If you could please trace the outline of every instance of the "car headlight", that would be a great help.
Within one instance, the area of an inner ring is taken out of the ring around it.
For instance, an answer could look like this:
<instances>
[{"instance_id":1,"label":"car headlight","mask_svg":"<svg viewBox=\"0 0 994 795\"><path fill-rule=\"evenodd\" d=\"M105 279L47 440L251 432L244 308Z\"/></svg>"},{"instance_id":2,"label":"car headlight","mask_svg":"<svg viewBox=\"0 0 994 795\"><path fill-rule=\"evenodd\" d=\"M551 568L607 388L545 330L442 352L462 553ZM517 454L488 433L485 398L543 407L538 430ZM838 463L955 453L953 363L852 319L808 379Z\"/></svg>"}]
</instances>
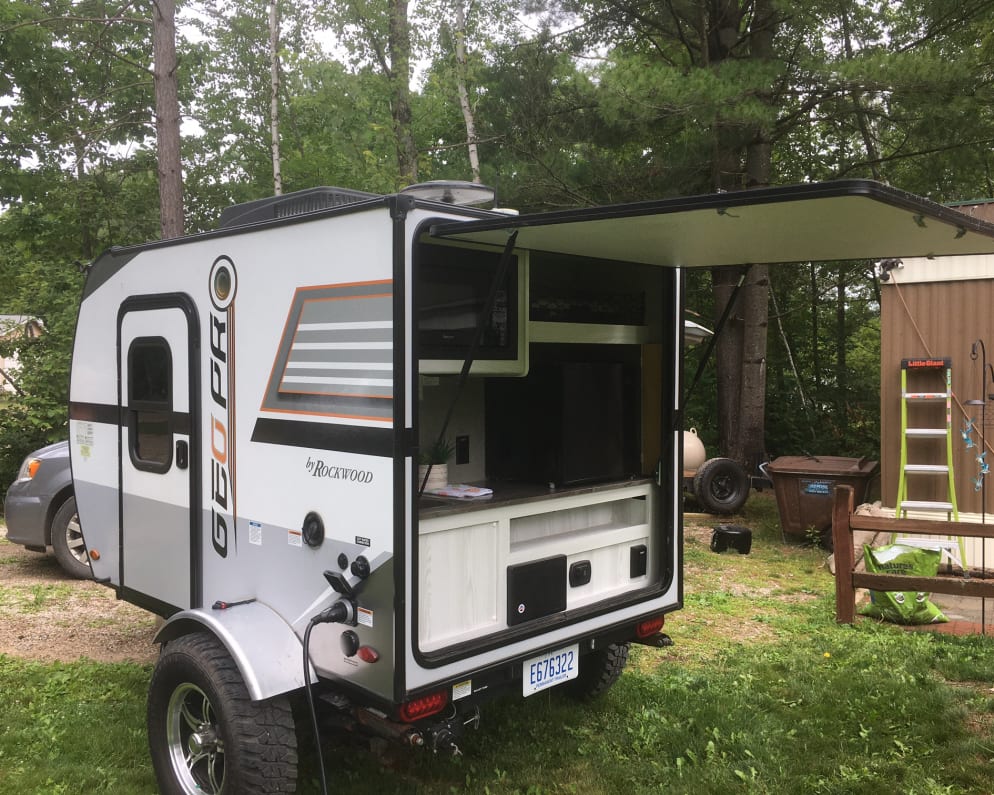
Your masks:
<instances>
[{"instance_id":1,"label":"car headlight","mask_svg":"<svg viewBox=\"0 0 994 795\"><path fill-rule=\"evenodd\" d=\"M42 459L35 457L28 457L23 462L19 470L17 480L29 480L34 478L38 471L42 463Z\"/></svg>"}]
</instances>

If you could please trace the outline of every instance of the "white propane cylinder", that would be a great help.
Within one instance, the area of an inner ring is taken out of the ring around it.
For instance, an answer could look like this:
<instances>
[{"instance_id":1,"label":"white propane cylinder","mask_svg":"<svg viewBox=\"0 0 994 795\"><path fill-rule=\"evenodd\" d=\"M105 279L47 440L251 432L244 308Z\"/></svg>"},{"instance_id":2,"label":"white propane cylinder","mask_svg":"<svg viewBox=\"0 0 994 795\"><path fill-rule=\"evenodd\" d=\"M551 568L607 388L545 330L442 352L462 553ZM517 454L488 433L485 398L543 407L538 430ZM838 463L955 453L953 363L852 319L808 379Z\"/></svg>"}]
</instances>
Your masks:
<instances>
[{"instance_id":1,"label":"white propane cylinder","mask_svg":"<svg viewBox=\"0 0 994 795\"><path fill-rule=\"evenodd\" d=\"M696 472L704 462L706 458L704 445L697 435L696 429L693 428L688 431L684 431L683 436L683 470L686 472Z\"/></svg>"}]
</instances>

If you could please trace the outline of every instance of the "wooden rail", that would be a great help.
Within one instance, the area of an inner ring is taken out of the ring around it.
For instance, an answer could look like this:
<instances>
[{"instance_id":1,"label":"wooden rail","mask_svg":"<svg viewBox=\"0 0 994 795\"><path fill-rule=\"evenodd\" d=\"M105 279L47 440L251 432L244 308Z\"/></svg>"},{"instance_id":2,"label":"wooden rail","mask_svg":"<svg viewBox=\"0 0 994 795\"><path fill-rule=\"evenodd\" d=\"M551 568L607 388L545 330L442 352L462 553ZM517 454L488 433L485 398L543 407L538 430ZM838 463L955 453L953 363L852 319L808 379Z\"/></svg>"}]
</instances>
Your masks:
<instances>
[{"instance_id":1,"label":"wooden rail","mask_svg":"<svg viewBox=\"0 0 994 795\"><path fill-rule=\"evenodd\" d=\"M866 588L878 591L922 591L980 598L994 598L994 579L989 580L947 575L928 577L907 575L875 574L855 571L856 560L852 531L865 531L950 537L994 538L994 526L959 522L888 518L854 514L854 492L851 486L836 486L834 494L832 528L836 575L836 619L838 623L853 623L855 619L855 593L857 588Z\"/></svg>"}]
</instances>

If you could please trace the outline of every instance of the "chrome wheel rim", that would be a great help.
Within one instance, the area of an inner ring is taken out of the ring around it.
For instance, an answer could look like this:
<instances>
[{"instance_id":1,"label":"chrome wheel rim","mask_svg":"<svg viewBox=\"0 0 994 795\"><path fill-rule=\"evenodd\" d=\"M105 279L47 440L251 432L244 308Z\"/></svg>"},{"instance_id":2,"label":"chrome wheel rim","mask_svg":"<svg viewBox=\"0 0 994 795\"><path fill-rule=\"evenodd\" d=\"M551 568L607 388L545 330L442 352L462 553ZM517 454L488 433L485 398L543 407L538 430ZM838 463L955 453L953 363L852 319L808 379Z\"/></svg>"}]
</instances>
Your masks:
<instances>
[{"instance_id":1,"label":"chrome wheel rim","mask_svg":"<svg viewBox=\"0 0 994 795\"><path fill-rule=\"evenodd\" d=\"M222 740L215 710L208 696L198 686L184 682L175 689L168 704L166 716L167 723L166 732L169 757L177 781L185 793L209 793L217 795L223 790L225 774L224 744Z\"/></svg>"},{"instance_id":2,"label":"chrome wheel rim","mask_svg":"<svg viewBox=\"0 0 994 795\"><path fill-rule=\"evenodd\" d=\"M65 532L68 551L74 559L84 565L89 566L89 560L82 533L78 513L75 513L71 518L67 524Z\"/></svg>"}]
</instances>

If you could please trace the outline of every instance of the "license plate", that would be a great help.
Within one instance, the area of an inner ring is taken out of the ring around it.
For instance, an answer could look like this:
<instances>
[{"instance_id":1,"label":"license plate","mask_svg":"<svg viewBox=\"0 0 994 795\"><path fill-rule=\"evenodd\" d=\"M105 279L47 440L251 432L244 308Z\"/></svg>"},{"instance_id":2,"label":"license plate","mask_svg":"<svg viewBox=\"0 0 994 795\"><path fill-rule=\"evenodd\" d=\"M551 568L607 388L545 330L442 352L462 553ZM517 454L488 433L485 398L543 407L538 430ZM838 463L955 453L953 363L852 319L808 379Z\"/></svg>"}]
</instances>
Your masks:
<instances>
[{"instance_id":1,"label":"license plate","mask_svg":"<svg viewBox=\"0 0 994 795\"><path fill-rule=\"evenodd\" d=\"M555 650L527 660L523 663L522 680L522 688L523 696L528 696L576 678L579 672L579 666L578 643L568 647Z\"/></svg>"}]
</instances>

